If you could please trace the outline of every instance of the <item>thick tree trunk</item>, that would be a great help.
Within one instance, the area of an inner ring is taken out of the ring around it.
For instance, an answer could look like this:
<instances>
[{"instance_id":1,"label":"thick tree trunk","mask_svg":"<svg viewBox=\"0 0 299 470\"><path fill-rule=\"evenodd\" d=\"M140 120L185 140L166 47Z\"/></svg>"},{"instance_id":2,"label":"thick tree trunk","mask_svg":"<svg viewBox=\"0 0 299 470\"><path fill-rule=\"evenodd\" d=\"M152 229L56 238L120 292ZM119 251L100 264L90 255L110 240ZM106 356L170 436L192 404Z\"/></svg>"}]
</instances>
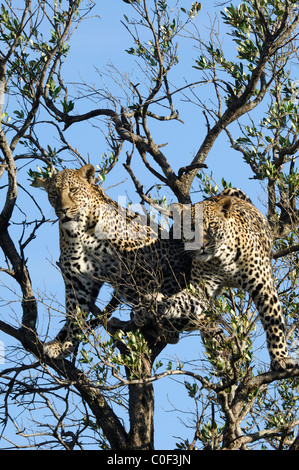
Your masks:
<instances>
[{"instance_id":1,"label":"thick tree trunk","mask_svg":"<svg viewBox=\"0 0 299 470\"><path fill-rule=\"evenodd\" d=\"M131 427L130 428L129 439L131 448L135 450L150 450L154 449L154 393L152 384L136 384L129 386L129 414Z\"/></svg>"}]
</instances>

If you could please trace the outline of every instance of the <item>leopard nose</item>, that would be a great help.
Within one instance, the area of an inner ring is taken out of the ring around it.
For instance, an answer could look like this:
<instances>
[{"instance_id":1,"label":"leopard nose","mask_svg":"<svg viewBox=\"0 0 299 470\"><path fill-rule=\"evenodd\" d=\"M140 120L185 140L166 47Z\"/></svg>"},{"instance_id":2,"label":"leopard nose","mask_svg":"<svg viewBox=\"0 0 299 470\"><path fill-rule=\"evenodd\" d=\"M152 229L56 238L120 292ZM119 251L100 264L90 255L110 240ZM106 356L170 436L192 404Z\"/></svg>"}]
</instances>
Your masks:
<instances>
[{"instance_id":1,"label":"leopard nose","mask_svg":"<svg viewBox=\"0 0 299 470\"><path fill-rule=\"evenodd\" d=\"M66 208L58 208L56 209L56 213L60 220L64 219L66 216L67 218L67 213L69 209L69 207L64 207Z\"/></svg>"},{"instance_id":2,"label":"leopard nose","mask_svg":"<svg viewBox=\"0 0 299 470\"><path fill-rule=\"evenodd\" d=\"M65 207L67 208L61 208L60 211L65 215L66 215L69 209L69 207Z\"/></svg>"}]
</instances>

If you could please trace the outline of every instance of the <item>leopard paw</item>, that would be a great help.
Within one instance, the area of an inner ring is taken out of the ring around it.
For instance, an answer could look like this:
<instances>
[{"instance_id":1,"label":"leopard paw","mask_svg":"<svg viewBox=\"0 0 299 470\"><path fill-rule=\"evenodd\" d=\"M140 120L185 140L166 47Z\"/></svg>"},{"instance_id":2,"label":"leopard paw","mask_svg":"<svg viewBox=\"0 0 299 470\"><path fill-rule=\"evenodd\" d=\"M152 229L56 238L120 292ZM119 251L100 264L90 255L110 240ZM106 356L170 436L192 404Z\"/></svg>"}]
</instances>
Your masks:
<instances>
[{"instance_id":1,"label":"leopard paw","mask_svg":"<svg viewBox=\"0 0 299 470\"><path fill-rule=\"evenodd\" d=\"M289 356L285 356L287 357L272 359L271 362L271 369L277 371L288 370L297 367L299 367L299 363L296 359Z\"/></svg>"}]
</instances>

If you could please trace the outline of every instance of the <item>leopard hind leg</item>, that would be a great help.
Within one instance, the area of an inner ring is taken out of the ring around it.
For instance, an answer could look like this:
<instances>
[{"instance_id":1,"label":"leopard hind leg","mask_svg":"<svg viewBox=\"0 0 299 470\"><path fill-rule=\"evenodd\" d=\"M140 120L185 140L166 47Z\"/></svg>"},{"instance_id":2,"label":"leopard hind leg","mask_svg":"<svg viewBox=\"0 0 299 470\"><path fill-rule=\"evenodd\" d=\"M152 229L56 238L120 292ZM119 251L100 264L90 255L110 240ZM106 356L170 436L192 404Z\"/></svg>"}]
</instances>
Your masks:
<instances>
[{"instance_id":1,"label":"leopard hind leg","mask_svg":"<svg viewBox=\"0 0 299 470\"><path fill-rule=\"evenodd\" d=\"M266 334L267 342L267 346L271 362L271 368L274 370L283 370L292 368L296 365L294 360L289 355L287 346L285 330L285 321L283 315L282 309L278 294L272 282L260 280L253 288L250 293L258 310L261 321Z\"/></svg>"}]
</instances>

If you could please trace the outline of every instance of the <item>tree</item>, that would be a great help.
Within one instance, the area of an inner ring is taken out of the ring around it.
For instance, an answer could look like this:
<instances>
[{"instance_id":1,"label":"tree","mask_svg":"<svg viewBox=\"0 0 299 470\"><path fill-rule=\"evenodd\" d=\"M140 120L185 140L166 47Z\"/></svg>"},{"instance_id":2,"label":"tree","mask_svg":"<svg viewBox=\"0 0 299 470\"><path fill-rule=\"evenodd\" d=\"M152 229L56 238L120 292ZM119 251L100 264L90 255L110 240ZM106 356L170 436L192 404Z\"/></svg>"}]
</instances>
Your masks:
<instances>
[{"instance_id":1,"label":"tree","mask_svg":"<svg viewBox=\"0 0 299 470\"><path fill-rule=\"evenodd\" d=\"M177 446L182 449L250 449L254 448L299 449L297 384L299 369L279 372L272 371L259 360L259 351L266 347L260 342L257 315L250 298L240 291L229 290L215 302L215 310L222 315L221 328L226 340L215 349L210 345L202 346L202 357L195 357L192 366L180 360L163 365L160 355L166 344L153 347L139 331L121 332L122 322L105 325L98 315L83 323L81 347L72 359L52 361L44 355L42 346L46 336L44 324L50 317L49 336L53 335L52 322L56 311L64 309L49 291L34 290L31 279L29 249L52 222L44 215L46 204L27 181L41 174L46 177L67 166L80 166L88 161L68 139L70 129L83 134L87 123L104 133L110 154L103 154L101 163L93 156L101 182L113 170L123 165L144 207L154 204L165 205L167 191L180 203L194 202L194 191L211 196L231 184L224 180L215 182L207 170L207 160L218 140L225 136L227 144L244 160L248 173L249 185L258 183L274 239L273 267L286 319L289 343L296 350L298 302L298 174L296 166L299 120L294 77L297 55L296 38L299 20L298 4L292 0L248 0L221 5L221 20L230 41L229 50L222 43L216 22L212 22L208 35L201 35L201 4L183 5L164 0L119 0L119 5L128 4L121 24L130 34L132 45L123 53L136 60L141 81L110 65L107 88L87 83L67 83L64 74L73 33L96 7L94 2L27 0L22 8L7 0L1 7L0 23L1 31L0 81L1 125L0 133L2 192L0 221L1 271L2 283L0 328L10 345L9 364L1 373L3 439L9 440L11 446L72 449L93 445L103 449L154 449L154 383L166 377L183 377L187 395L194 400L193 436L191 440L181 436ZM179 169L174 157L155 135L171 126L170 139L175 142L176 125L182 123L178 108L185 105L195 106L197 122L192 122L197 150L189 160L187 148ZM196 48L191 79L181 84L176 72L181 60L179 45L185 41ZM11 426L27 443L11 442ZM55 136L56 146L45 143L44 132ZM205 136L197 135L198 123L205 129ZM119 84L122 94L111 91ZM46 421L40 418L40 409L47 417Z\"/></svg>"}]
</instances>

